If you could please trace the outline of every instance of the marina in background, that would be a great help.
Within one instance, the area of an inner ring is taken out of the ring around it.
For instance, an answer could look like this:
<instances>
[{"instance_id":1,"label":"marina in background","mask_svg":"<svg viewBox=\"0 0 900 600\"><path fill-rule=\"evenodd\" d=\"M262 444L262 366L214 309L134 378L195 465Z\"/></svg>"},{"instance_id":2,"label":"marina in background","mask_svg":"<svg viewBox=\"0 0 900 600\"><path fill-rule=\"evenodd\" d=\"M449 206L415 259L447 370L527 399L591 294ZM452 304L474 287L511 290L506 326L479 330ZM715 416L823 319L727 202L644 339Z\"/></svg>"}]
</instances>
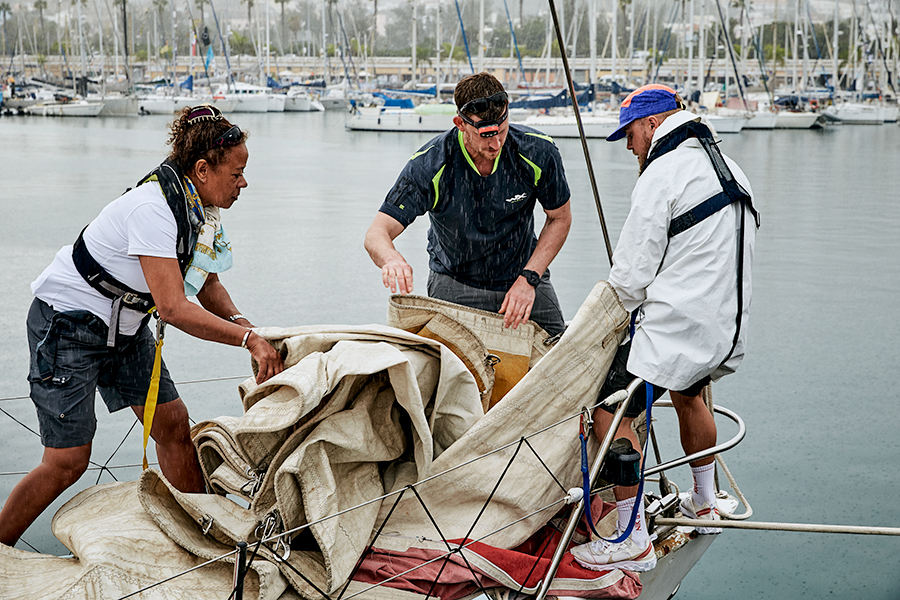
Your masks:
<instances>
[{"instance_id":1,"label":"marina in background","mask_svg":"<svg viewBox=\"0 0 900 600\"><path fill-rule=\"evenodd\" d=\"M900 160L900 129L893 127L841 127L821 130L772 132L750 131L723 137L722 149L741 164L752 184L762 216L754 268L754 295L746 362L737 374L714 386L714 400L739 412L751 433L728 463L754 508L754 520L892 527L900 523L894 465L900 457L895 431L895 345L900 326L888 311L900 289L900 257L895 237L900 223L900 207L891 200L900 183L896 170L882 167ZM329 113L232 115L250 134L249 186L223 219L235 250L235 269L223 276L240 309L262 325L383 323L388 293L362 247L362 238L381 201L410 154L431 137L425 133L353 133L344 131L345 114ZM0 276L8 307L0 315L3 376L0 381L2 448L0 493L4 498L19 477L40 459L40 442L21 425L36 429L34 409L26 396L27 351L24 322L30 299L29 283L102 207L162 158L168 117L152 116L130 119L54 119L28 116L0 120L0 161L7 226L0 248L8 261ZM897 550L896 538L753 531L725 531L685 579L677 597L697 599L729 597L788 597L802 599L856 596L864 584L866 599L894 600L900 583L880 558ZM573 229L551 270L566 318L571 318L597 280L605 278L608 266L577 140L560 139L559 144L573 193ZM196 420L240 412L236 384L250 371L245 351L215 348L172 329L167 336L165 358L176 381L189 382L178 386ZM638 166L623 144L589 141L611 234L616 237L627 212ZM128 414L107 415L101 407L93 460L103 465L134 421ZM428 268L425 245L426 220L421 219L397 243L413 265L419 294ZM66 553L48 531L57 502L26 535L24 541L43 553ZM135 479L139 466L89 472L71 493L97 482ZM140 432L131 432L117 458L119 464L139 464ZM660 439L675 440L674 431L659 430Z\"/></svg>"}]
</instances>

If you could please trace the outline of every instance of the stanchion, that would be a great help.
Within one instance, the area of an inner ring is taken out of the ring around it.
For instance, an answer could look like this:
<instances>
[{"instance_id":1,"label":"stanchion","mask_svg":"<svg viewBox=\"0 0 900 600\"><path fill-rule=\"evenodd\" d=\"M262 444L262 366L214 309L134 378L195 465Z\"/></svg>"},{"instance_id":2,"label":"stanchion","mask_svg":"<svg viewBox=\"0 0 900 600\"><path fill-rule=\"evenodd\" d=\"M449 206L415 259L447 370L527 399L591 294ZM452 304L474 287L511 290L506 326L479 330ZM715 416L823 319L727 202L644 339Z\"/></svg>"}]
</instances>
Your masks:
<instances>
[{"instance_id":1,"label":"stanchion","mask_svg":"<svg viewBox=\"0 0 900 600\"><path fill-rule=\"evenodd\" d=\"M235 563L234 580L234 600L243 600L244 581L246 573L247 543L242 541L237 544L238 555Z\"/></svg>"}]
</instances>

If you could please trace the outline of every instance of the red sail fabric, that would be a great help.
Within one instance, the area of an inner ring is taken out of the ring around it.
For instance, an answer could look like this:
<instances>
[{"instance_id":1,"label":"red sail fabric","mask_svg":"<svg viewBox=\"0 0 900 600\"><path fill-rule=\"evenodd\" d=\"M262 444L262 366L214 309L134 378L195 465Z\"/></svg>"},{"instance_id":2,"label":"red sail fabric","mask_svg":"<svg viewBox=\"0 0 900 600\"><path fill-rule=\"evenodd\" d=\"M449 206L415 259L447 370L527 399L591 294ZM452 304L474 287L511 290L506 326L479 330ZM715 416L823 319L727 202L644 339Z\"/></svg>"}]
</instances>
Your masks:
<instances>
[{"instance_id":1,"label":"red sail fabric","mask_svg":"<svg viewBox=\"0 0 900 600\"><path fill-rule=\"evenodd\" d=\"M467 543L467 540L449 540L450 548L455 549L465 544L465 548L446 557L447 548L440 549L432 543L429 548L423 548L421 543L402 552L387 550L375 546L371 547L354 578L358 582L383 585L447 600L456 600L485 588L502 586L529 594L536 593L546 573L561 537L560 531L548 524L515 549L501 549L479 542ZM570 553L565 553L549 591L549 595L562 596L600 598L638 598L642 589L639 577L634 573L620 570L596 571L585 569L576 562ZM615 507L596 498L592 505L592 513L601 517ZM580 529L578 539L586 539L584 531ZM569 548L576 544L570 541Z\"/></svg>"}]
</instances>

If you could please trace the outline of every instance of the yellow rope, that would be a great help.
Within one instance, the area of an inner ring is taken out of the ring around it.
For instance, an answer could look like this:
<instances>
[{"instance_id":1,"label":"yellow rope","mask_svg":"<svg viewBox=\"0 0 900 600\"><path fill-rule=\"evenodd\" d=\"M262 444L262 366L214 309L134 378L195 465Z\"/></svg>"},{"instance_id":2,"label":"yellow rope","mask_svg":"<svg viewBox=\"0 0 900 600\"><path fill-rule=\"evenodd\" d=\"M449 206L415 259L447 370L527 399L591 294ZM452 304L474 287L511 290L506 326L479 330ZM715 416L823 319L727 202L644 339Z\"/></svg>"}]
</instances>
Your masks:
<instances>
[{"instance_id":1,"label":"yellow rope","mask_svg":"<svg viewBox=\"0 0 900 600\"><path fill-rule=\"evenodd\" d=\"M157 403L161 368L161 352L163 344L162 336L159 336L155 348L155 357L150 384L144 408L143 423L144 427L143 440L143 469L146 470L149 465L147 458L147 447Z\"/></svg>"}]
</instances>

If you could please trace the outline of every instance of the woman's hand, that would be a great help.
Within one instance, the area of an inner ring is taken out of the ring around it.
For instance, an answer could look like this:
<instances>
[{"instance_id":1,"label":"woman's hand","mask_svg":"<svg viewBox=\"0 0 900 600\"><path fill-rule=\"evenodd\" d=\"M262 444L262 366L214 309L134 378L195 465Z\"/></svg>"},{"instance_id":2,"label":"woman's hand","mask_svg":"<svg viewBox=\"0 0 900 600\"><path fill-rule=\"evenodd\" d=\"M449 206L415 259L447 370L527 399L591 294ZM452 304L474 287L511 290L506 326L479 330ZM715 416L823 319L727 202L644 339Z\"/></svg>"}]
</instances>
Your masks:
<instances>
[{"instance_id":1,"label":"woman's hand","mask_svg":"<svg viewBox=\"0 0 900 600\"><path fill-rule=\"evenodd\" d=\"M257 384L261 384L284 370L283 362L280 355L270 343L256 333L251 331L247 339L246 345L253 358L258 364L259 368L256 380Z\"/></svg>"}]
</instances>

